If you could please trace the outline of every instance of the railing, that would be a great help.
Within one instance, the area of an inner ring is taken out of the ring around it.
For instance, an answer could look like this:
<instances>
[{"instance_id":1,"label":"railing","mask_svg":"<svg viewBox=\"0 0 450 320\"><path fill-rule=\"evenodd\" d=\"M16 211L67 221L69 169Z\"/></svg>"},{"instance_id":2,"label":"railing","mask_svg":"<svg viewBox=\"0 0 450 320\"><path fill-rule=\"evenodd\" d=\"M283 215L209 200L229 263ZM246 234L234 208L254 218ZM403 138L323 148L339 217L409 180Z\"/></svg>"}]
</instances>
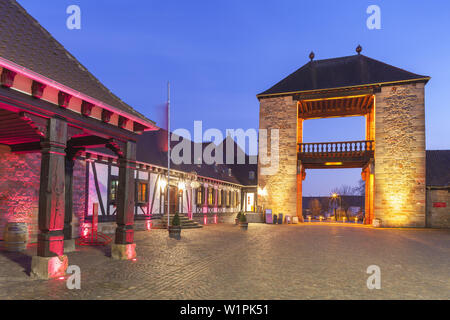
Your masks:
<instances>
[{"instance_id":1,"label":"railing","mask_svg":"<svg viewBox=\"0 0 450 320\"><path fill-rule=\"evenodd\" d=\"M335 142L311 143L299 143L299 152L302 156L321 157L325 157L362 156L366 154L374 152L375 143L371 140L366 141L357 141Z\"/></svg>"}]
</instances>

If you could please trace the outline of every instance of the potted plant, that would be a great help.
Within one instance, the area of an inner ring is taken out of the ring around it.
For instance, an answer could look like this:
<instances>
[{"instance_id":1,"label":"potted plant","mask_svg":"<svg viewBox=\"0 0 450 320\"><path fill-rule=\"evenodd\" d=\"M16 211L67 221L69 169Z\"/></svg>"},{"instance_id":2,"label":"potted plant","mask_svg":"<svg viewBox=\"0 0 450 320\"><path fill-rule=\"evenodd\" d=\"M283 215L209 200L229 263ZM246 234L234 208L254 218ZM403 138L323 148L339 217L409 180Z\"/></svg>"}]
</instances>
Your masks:
<instances>
[{"instance_id":1,"label":"potted plant","mask_svg":"<svg viewBox=\"0 0 450 320\"><path fill-rule=\"evenodd\" d=\"M236 217L235 220L235 225L238 225L240 220L240 216L244 213L240 212L239 212Z\"/></svg>"},{"instance_id":2,"label":"potted plant","mask_svg":"<svg viewBox=\"0 0 450 320\"><path fill-rule=\"evenodd\" d=\"M246 230L247 230L248 226L248 221L247 223L246 215L242 213L239 218L239 225L241 229Z\"/></svg>"},{"instance_id":3,"label":"potted plant","mask_svg":"<svg viewBox=\"0 0 450 320\"><path fill-rule=\"evenodd\" d=\"M181 239L181 225L178 213L176 212L172 220L172 222L170 226L168 226L169 233L169 237L174 239L179 240Z\"/></svg>"}]
</instances>

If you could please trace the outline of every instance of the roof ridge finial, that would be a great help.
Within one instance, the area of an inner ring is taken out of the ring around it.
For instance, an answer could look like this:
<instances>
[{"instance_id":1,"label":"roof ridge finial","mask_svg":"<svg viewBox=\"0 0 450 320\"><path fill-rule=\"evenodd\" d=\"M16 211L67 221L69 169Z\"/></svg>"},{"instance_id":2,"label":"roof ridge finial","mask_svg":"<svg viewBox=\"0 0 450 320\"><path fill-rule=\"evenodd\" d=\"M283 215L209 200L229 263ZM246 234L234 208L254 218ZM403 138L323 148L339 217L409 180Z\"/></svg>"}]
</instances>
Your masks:
<instances>
[{"instance_id":1,"label":"roof ridge finial","mask_svg":"<svg viewBox=\"0 0 450 320\"><path fill-rule=\"evenodd\" d=\"M361 44L360 46L359 43L356 49L356 53L357 52L359 56L362 50Z\"/></svg>"},{"instance_id":2,"label":"roof ridge finial","mask_svg":"<svg viewBox=\"0 0 450 320\"><path fill-rule=\"evenodd\" d=\"M309 55L310 60L312 61L314 59L315 55L313 51L311 51L311 53Z\"/></svg>"}]
</instances>

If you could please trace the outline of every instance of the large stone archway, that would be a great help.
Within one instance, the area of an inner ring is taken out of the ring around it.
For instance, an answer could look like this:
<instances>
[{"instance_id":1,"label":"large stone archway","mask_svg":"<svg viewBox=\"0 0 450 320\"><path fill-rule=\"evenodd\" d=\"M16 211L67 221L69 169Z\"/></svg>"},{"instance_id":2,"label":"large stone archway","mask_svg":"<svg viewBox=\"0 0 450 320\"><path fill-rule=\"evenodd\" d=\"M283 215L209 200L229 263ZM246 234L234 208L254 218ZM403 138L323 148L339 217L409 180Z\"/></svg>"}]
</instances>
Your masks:
<instances>
[{"instance_id":1,"label":"large stone archway","mask_svg":"<svg viewBox=\"0 0 450 320\"><path fill-rule=\"evenodd\" d=\"M398 69L359 54L354 56L310 62L271 88L257 96L260 102L260 129L279 130L279 141L271 141L269 133L267 145L278 142L279 152L278 172L271 175L265 175L260 171L264 166L259 160L258 167L258 186L267 190L268 196L259 196L257 201L274 212L295 215L302 221L302 182L305 178L305 168L362 168L361 176L366 183L365 202L367 223L372 223L377 218L383 227L425 227L425 133L424 110L424 87L429 78ZM303 144L303 120L308 119L348 116L365 116L366 122L366 141L321 142L312 144Z\"/></svg>"}]
</instances>

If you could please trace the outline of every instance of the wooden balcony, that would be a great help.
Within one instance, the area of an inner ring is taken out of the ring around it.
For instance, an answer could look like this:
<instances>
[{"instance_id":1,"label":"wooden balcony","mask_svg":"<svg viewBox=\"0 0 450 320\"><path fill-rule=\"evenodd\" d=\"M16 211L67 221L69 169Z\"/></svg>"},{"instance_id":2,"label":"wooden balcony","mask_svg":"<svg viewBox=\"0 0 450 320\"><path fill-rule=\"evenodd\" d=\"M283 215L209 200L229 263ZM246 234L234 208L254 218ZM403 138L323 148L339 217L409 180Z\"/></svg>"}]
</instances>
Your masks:
<instances>
[{"instance_id":1,"label":"wooden balcony","mask_svg":"<svg viewBox=\"0 0 450 320\"><path fill-rule=\"evenodd\" d=\"M365 141L326 142L318 143L300 143L298 146L298 158L306 169L331 168L362 168L374 155L374 151L375 145L374 141L367 140Z\"/></svg>"}]
</instances>

